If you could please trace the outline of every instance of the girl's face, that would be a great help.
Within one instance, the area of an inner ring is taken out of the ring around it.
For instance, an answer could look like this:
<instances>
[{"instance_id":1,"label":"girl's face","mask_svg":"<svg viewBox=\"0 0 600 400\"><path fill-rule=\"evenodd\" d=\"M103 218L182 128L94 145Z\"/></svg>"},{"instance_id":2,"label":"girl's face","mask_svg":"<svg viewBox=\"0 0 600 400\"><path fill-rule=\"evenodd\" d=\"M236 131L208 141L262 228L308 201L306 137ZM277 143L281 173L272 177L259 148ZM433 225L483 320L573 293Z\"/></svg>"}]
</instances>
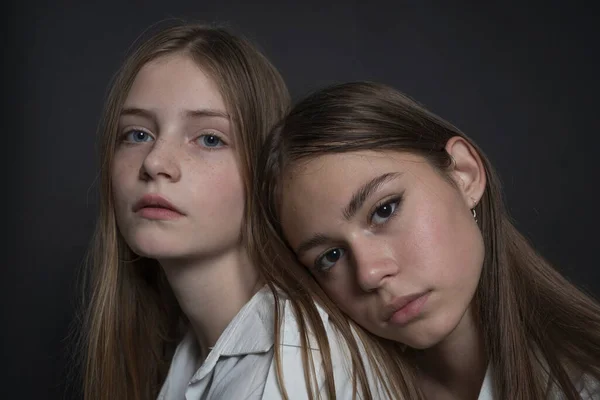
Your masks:
<instances>
[{"instance_id":1,"label":"girl's face","mask_svg":"<svg viewBox=\"0 0 600 400\"><path fill-rule=\"evenodd\" d=\"M422 157L408 153L361 151L321 156L291 167L284 176L281 219L285 236L301 261L333 300L355 321L374 334L421 349L433 346L448 336L465 318L478 284L484 256L482 237L470 210L482 194L485 186L485 174L466 142L458 140L449 151L457 161L449 175L454 185Z\"/></svg>"},{"instance_id":2,"label":"girl's face","mask_svg":"<svg viewBox=\"0 0 600 400\"><path fill-rule=\"evenodd\" d=\"M118 226L126 241L133 251L140 255L161 260L196 257L218 257L229 249L239 246L245 196L242 178L236 154L233 128L220 92L211 78L188 57L181 55L171 55L150 62L140 70L124 103L119 122L119 137L111 169L113 195Z\"/></svg>"}]
</instances>

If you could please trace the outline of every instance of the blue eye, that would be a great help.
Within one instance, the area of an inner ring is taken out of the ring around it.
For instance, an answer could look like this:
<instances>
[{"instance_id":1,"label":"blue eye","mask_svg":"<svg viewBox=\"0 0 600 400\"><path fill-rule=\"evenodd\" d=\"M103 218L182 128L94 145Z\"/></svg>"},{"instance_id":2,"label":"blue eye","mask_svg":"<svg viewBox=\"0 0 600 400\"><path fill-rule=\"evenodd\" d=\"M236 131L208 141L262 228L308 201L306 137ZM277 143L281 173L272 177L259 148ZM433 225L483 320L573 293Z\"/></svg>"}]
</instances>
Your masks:
<instances>
[{"instance_id":1,"label":"blue eye","mask_svg":"<svg viewBox=\"0 0 600 400\"><path fill-rule=\"evenodd\" d=\"M224 144L220 137L216 135L212 134L207 134L199 137L198 139L201 143L203 145L206 147L213 148L217 148L223 146Z\"/></svg>"},{"instance_id":2,"label":"blue eye","mask_svg":"<svg viewBox=\"0 0 600 400\"><path fill-rule=\"evenodd\" d=\"M345 254L345 250L338 248L330 250L321 256L316 260L315 265L319 271L327 271L333 267L341 257Z\"/></svg>"},{"instance_id":3,"label":"blue eye","mask_svg":"<svg viewBox=\"0 0 600 400\"><path fill-rule=\"evenodd\" d=\"M152 136L148 133L144 131L137 129L133 129L135 130L128 131L125 136L125 141L134 143L138 143L147 142L153 140Z\"/></svg>"},{"instance_id":4,"label":"blue eye","mask_svg":"<svg viewBox=\"0 0 600 400\"><path fill-rule=\"evenodd\" d=\"M377 207L371 216L371 222L376 225L380 225L386 222L394 215L397 210L400 200L401 199L393 199Z\"/></svg>"}]
</instances>

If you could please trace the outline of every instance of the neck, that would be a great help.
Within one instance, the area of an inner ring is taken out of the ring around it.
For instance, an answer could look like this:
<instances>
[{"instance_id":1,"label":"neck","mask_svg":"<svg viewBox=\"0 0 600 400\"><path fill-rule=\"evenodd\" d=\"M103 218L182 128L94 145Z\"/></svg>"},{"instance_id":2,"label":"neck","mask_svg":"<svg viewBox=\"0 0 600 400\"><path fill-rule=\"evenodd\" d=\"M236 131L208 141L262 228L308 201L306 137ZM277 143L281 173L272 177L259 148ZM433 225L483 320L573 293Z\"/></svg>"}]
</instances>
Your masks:
<instances>
[{"instance_id":1,"label":"neck","mask_svg":"<svg viewBox=\"0 0 600 400\"><path fill-rule=\"evenodd\" d=\"M422 386L428 398L438 398L477 399L486 373L487 363L482 335L476 325L471 311L467 311L458 325L450 335L434 347L417 353L417 360L421 374Z\"/></svg>"},{"instance_id":2,"label":"neck","mask_svg":"<svg viewBox=\"0 0 600 400\"><path fill-rule=\"evenodd\" d=\"M161 260L161 264L180 306L187 317L195 333L198 342L203 352L214 345L227 326L240 310L260 288L262 284L257 269L252 265L244 248L209 258L189 260Z\"/></svg>"}]
</instances>

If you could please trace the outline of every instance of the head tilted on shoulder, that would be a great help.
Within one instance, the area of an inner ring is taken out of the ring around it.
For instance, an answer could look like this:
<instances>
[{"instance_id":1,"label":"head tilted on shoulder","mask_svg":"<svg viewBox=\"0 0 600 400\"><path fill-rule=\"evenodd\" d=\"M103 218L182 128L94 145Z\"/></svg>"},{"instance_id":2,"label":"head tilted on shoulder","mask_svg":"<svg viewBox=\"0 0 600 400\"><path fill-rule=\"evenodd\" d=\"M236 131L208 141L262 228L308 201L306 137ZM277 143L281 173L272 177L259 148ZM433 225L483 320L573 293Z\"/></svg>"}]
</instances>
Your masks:
<instances>
[{"instance_id":1,"label":"head tilted on shoulder","mask_svg":"<svg viewBox=\"0 0 600 400\"><path fill-rule=\"evenodd\" d=\"M329 86L300 101L272 133L262 153L258 173L261 178L259 188L266 218L272 229L287 245L336 305L360 325L375 335L408 345L416 351L432 349L468 334L484 343L487 361L496 374L494 382L499 399L518 394L535 398L546 389L530 382L540 382L539 351L565 393L573 389L560 368L566 363L596 375L600 374L597 341L600 329L583 333L582 318L600 328L599 305L570 284L537 253L513 226L504 206L499 178L482 150L457 128L398 91L386 85L367 82L354 82ZM568 325L584 352L574 350L565 330Z\"/></svg>"},{"instance_id":2,"label":"head tilted on shoulder","mask_svg":"<svg viewBox=\"0 0 600 400\"><path fill-rule=\"evenodd\" d=\"M471 212L483 195L486 182L485 168L476 149L466 138L441 130L427 134L418 131L419 125L427 123L428 115L407 99L391 91L381 91L371 98L364 94L371 88L366 85L334 89L318 108L323 113L312 117L308 127L294 117L303 113L302 102L285 121L283 155L289 161L282 171L279 210L283 233L299 258L331 296L353 319L377 335L418 348L432 347L456 328L465 315L477 287L483 260L483 238ZM395 313L406 301L418 299L423 305L409 312Z\"/></svg>"}]
</instances>

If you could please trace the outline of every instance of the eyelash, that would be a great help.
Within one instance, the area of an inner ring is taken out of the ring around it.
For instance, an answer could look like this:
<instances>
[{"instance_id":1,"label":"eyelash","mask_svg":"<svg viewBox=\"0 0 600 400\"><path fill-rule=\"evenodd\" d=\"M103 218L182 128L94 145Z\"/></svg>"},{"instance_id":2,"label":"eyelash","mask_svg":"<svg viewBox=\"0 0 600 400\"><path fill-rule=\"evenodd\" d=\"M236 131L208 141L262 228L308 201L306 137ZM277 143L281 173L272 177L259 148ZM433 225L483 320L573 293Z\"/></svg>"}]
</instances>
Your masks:
<instances>
[{"instance_id":1,"label":"eyelash","mask_svg":"<svg viewBox=\"0 0 600 400\"><path fill-rule=\"evenodd\" d=\"M377 203L369 214L369 222L368 220L370 226L381 226L386 224L396 216L397 216L403 198L402 194L394 197L383 200ZM396 206L391 214L383 223L379 224L373 223L373 219L380 208L386 205L390 205L395 204Z\"/></svg>"},{"instance_id":2,"label":"eyelash","mask_svg":"<svg viewBox=\"0 0 600 400\"><path fill-rule=\"evenodd\" d=\"M339 260L346 254L346 250L341 247L337 247L335 248L331 248L327 250L320 255L318 256L314 262L314 267L315 271L320 272L327 272L336 265ZM325 258L327 254L335 250L337 250L341 251L341 254L339 259L332 265L328 267L323 267L325 266L320 265Z\"/></svg>"},{"instance_id":3,"label":"eyelash","mask_svg":"<svg viewBox=\"0 0 600 400\"><path fill-rule=\"evenodd\" d=\"M123 132L118 138L118 143L131 144L138 144L143 142L136 142L127 140L127 138L131 133L136 131L143 132L151 137L155 140L154 136L151 133L144 129L135 127L132 127ZM221 145L215 147L205 146L201 146L204 148L210 150L215 150L228 144L220 134L215 131L206 131L196 137L193 141L199 141L203 137L210 136L214 136L220 141Z\"/></svg>"},{"instance_id":4,"label":"eyelash","mask_svg":"<svg viewBox=\"0 0 600 400\"><path fill-rule=\"evenodd\" d=\"M204 145L200 146L210 151L216 150L220 148L228 145L228 144L220 134L215 131L206 131L196 137L195 141L200 142L201 138L209 136L213 136L217 138L220 142L221 144L218 146L212 147Z\"/></svg>"},{"instance_id":5,"label":"eyelash","mask_svg":"<svg viewBox=\"0 0 600 400\"><path fill-rule=\"evenodd\" d=\"M146 134L152 138L153 140L155 139L153 135L145 129L136 127L131 127L133 128L129 128L121 134L118 138L118 143L129 144L135 144L144 143L142 142L136 142L127 140L127 138L131 133L136 132L142 132Z\"/></svg>"},{"instance_id":6,"label":"eyelash","mask_svg":"<svg viewBox=\"0 0 600 400\"><path fill-rule=\"evenodd\" d=\"M373 210L369 215L369 225L374 226L382 226L386 224L397 215L402 201L402 195L400 195L395 197L389 198L379 202L374 206ZM314 264L314 269L318 272L326 272L335 266L340 259L346 255L347 250L342 247L335 247L327 250L322 253L315 259ZM395 205L394 209L390 215L383 223L379 224L375 224L372 222L375 215L380 209L382 207L388 205ZM325 267L321 265L326 256L335 249L341 251L340 257L334 264L329 267Z\"/></svg>"}]
</instances>

